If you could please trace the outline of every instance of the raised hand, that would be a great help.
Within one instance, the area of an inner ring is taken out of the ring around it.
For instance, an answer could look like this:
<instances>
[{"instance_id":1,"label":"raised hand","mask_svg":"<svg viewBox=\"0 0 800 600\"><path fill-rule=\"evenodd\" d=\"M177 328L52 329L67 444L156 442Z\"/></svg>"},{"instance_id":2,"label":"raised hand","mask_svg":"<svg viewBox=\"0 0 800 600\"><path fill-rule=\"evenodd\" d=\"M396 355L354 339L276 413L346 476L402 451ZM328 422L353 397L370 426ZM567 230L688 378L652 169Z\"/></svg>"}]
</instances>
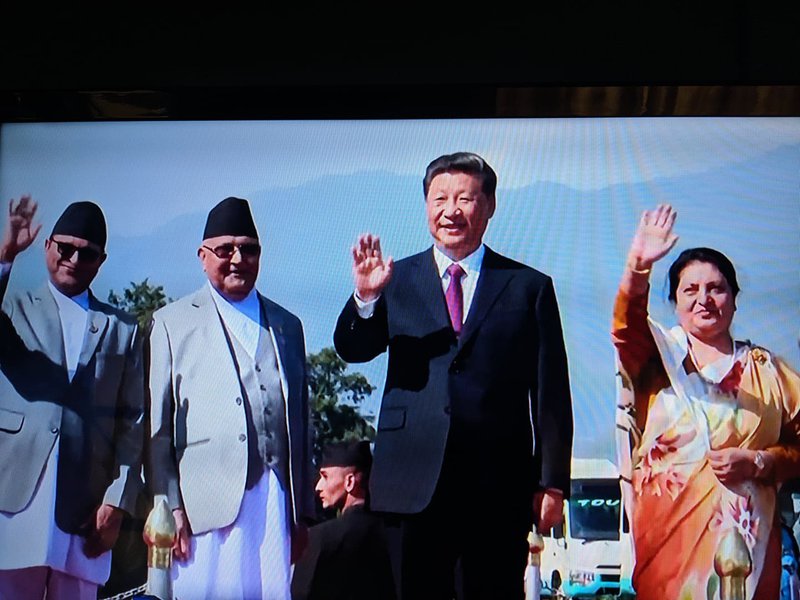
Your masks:
<instances>
[{"instance_id":1,"label":"raised hand","mask_svg":"<svg viewBox=\"0 0 800 600\"><path fill-rule=\"evenodd\" d=\"M353 262L353 274L357 295L362 301L370 302L379 297L382 291L391 279L393 267L393 261L391 257L384 261L381 250L379 237L368 234L364 234L359 237L357 244L352 248Z\"/></svg>"},{"instance_id":2,"label":"raised hand","mask_svg":"<svg viewBox=\"0 0 800 600\"><path fill-rule=\"evenodd\" d=\"M659 205L653 210L644 212L642 216L632 242L628 257L629 265L632 269L639 270L649 269L655 262L665 256L674 246L679 238L673 232L673 227L678 213L669 205Z\"/></svg>"},{"instance_id":3,"label":"raised hand","mask_svg":"<svg viewBox=\"0 0 800 600\"><path fill-rule=\"evenodd\" d=\"M29 195L25 195L15 204L13 199L9 201L8 217L4 226L3 237L0 243L0 262L12 262L18 254L26 250L33 243L41 228L41 223L33 227L33 221L38 205Z\"/></svg>"}]
</instances>

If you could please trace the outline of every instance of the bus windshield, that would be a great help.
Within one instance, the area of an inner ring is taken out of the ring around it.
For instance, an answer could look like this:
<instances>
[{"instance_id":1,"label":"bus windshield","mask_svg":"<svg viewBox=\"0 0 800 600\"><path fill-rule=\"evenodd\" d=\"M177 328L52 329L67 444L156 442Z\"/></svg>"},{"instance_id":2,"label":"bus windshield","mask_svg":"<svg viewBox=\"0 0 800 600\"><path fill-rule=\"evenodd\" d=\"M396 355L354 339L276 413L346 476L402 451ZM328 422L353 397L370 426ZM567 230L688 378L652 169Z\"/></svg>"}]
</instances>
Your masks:
<instances>
[{"instance_id":1,"label":"bus windshield","mask_svg":"<svg viewBox=\"0 0 800 600\"><path fill-rule=\"evenodd\" d=\"M603 540L620 540L620 523L621 495L619 485L616 480L573 480L571 484L571 497L569 501L569 510L571 537L588 541Z\"/></svg>"}]
</instances>

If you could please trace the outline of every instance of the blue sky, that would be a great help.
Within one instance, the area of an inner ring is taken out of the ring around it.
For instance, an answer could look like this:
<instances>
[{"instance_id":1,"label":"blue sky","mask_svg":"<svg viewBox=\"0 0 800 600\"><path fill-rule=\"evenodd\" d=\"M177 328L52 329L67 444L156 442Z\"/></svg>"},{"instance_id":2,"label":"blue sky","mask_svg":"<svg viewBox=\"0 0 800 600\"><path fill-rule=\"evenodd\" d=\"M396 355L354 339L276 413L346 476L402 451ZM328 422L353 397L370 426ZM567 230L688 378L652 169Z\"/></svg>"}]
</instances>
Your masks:
<instances>
[{"instance_id":1,"label":"blue sky","mask_svg":"<svg viewBox=\"0 0 800 600\"><path fill-rule=\"evenodd\" d=\"M420 181L428 162L443 153L469 149L483 155L499 174L498 207L485 239L496 250L553 275L560 304L570 363L576 422L576 456L613 456L614 361L608 332L611 306L630 238L641 211L663 201L677 206L679 246L654 271L651 311L664 321L672 322L672 312L662 293L666 267L682 248L698 245L714 246L730 256L738 268L742 292L734 325L736 336L753 339L800 367L800 118L637 118L633 119L578 119L279 122L162 122L4 125L0 131L0 189L5 200L30 192L40 203L41 220L48 231L64 207L74 200L91 199L103 206L109 223L109 257L93 287L99 298L148 277L175 299L202 285L204 277L195 255L207 211L223 197L234 195L250 199L264 246L259 289L302 317L310 352L330 344L335 317L352 289L349 249L358 234L367 230L382 236L385 252L399 258L429 246ZM41 244L17 260L12 285L33 286L45 277ZM385 356L359 367L379 389L364 410L377 411L385 367Z\"/></svg>"}]
</instances>

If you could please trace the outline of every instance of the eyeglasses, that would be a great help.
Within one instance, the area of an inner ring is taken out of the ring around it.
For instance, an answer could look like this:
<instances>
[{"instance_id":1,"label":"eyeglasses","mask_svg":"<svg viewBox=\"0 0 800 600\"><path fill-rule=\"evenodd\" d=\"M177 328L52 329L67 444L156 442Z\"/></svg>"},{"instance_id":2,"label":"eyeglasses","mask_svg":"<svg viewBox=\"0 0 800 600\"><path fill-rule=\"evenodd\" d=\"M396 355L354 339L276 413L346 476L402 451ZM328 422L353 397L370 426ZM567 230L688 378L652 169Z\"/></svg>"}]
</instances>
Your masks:
<instances>
[{"instance_id":1,"label":"eyeglasses","mask_svg":"<svg viewBox=\"0 0 800 600\"><path fill-rule=\"evenodd\" d=\"M204 245L202 247L208 250L218 257L219 259L228 260L232 258L237 248L242 258L254 258L260 255L261 249L260 244L250 243L239 244L227 243L211 248Z\"/></svg>"},{"instance_id":2,"label":"eyeglasses","mask_svg":"<svg viewBox=\"0 0 800 600\"><path fill-rule=\"evenodd\" d=\"M50 237L50 242L56 244L56 249L62 260L70 260L75 253L77 252L78 262L83 263L93 263L97 261L103 253L91 247L77 247L72 244L58 241Z\"/></svg>"}]
</instances>

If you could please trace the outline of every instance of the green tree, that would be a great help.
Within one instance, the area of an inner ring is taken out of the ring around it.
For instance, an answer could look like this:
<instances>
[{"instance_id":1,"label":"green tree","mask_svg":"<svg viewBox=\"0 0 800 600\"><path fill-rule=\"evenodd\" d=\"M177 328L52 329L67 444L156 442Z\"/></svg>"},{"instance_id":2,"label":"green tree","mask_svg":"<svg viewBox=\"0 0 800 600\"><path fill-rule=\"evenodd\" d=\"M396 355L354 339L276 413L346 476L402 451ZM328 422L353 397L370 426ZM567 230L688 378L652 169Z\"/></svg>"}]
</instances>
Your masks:
<instances>
[{"instance_id":1,"label":"green tree","mask_svg":"<svg viewBox=\"0 0 800 600\"><path fill-rule=\"evenodd\" d=\"M313 453L315 465L319 464L323 447L327 444L335 442L365 439L373 440L375 436L375 429L372 423L375 417L366 417L359 414L358 407L375 389L362 373L347 373L347 363L341 359L333 348L327 347L317 353L308 355L307 360L308 374L311 396L310 400L314 433L314 444Z\"/></svg>"},{"instance_id":2,"label":"green tree","mask_svg":"<svg viewBox=\"0 0 800 600\"><path fill-rule=\"evenodd\" d=\"M131 282L129 287L125 288L121 296L117 295L114 290L110 290L107 301L112 305L128 312L136 317L142 330L146 329L150 322L153 312L171 302L172 298L167 298L161 285L155 286L150 284L147 277L140 283Z\"/></svg>"},{"instance_id":3,"label":"green tree","mask_svg":"<svg viewBox=\"0 0 800 600\"><path fill-rule=\"evenodd\" d=\"M137 499L137 512L135 516L125 514L120 535L112 551L112 563L109 579L100 589L100 597L110 597L135 588L144 583L147 577L147 549L142 538L144 519L142 515L146 515L152 505L152 499L144 489ZM129 287L125 288L120 297L112 289L107 297L109 303L135 316L142 331L147 331L154 311L173 300L166 297L162 286L151 285L146 278L140 283L131 282Z\"/></svg>"}]
</instances>

